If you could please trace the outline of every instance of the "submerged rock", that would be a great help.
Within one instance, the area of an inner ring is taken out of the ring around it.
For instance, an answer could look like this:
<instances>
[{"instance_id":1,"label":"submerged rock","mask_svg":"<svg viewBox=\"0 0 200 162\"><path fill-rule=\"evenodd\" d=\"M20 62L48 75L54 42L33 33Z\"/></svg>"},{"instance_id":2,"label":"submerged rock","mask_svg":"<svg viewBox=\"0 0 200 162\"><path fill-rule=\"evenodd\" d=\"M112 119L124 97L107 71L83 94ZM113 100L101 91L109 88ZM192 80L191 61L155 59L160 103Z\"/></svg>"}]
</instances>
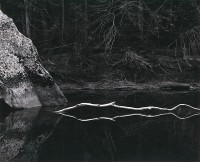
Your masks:
<instances>
[{"instance_id":1,"label":"submerged rock","mask_svg":"<svg viewBox=\"0 0 200 162\"><path fill-rule=\"evenodd\" d=\"M20 33L13 22L13 20L7 16L0 10L0 85L2 92L3 98L8 105L15 108L27 108L43 106L50 106L65 105L67 101L66 100L63 94L56 84L51 76L41 64L36 47L33 44L31 40Z\"/></svg>"}]
</instances>

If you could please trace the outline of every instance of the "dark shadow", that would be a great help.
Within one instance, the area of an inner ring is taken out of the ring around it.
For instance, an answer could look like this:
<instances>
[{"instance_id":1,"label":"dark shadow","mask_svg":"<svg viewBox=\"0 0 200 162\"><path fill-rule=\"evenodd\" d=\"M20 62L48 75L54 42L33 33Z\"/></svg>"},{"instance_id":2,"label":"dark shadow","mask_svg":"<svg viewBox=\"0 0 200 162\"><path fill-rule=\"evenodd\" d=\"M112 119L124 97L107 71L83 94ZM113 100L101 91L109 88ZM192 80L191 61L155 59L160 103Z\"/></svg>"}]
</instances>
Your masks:
<instances>
[{"instance_id":1,"label":"dark shadow","mask_svg":"<svg viewBox=\"0 0 200 162\"><path fill-rule=\"evenodd\" d=\"M3 116L2 125L4 125L5 129L3 129L0 133L0 161L37 161L38 156L38 152L40 148L40 147L48 138L52 133L58 122L60 118L60 116L53 114L49 111L47 111L43 108L33 108L29 109L26 109L14 111L11 111L10 113Z\"/></svg>"},{"instance_id":2,"label":"dark shadow","mask_svg":"<svg viewBox=\"0 0 200 162\"><path fill-rule=\"evenodd\" d=\"M0 99L0 123L2 123L12 110L12 109L9 105L5 103L3 99Z\"/></svg>"},{"instance_id":3,"label":"dark shadow","mask_svg":"<svg viewBox=\"0 0 200 162\"><path fill-rule=\"evenodd\" d=\"M163 116L155 118L146 118L138 116L130 118L122 118L114 122L107 120L102 120L87 122L82 122L75 119L67 118L62 118L53 134L45 143L40 154L39 161L88 161L136 161L140 162L147 161L171 161L175 162L182 161L199 161L199 150L200 144L199 137L200 131L199 118L198 116L185 120L180 120L172 116Z\"/></svg>"},{"instance_id":4,"label":"dark shadow","mask_svg":"<svg viewBox=\"0 0 200 162\"><path fill-rule=\"evenodd\" d=\"M199 154L200 142L199 138L200 130L200 117L196 116L183 120L181 120L171 115L167 115L154 118L148 118L140 116L135 116L128 118L120 118L114 122L109 120L95 120L88 122L83 122L73 118L63 117L58 124L56 129L52 135L44 144L41 148L39 159L40 162L49 161L130 161L136 161L140 162L147 161L162 161L166 162L195 161L199 161ZM170 93L166 92L122 92L110 91L112 92L92 91L86 92L82 91L67 93L70 107L71 106L84 102L95 103L108 103L114 101L119 105L131 106L136 107L152 105L171 108L176 105L182 103L188 104L199 108L199 92L183 92L179 93L171 92ZM97 117L101 114L110 116L128 112L120 112L112 108L97 110L99 108L87 107L84 111L84 107L82 107L76 112L70 111L71 115L78 115L83 118L91 117L91 115ZM195 113L193 110L186 107L179 108L172 112L183 117Z\"/></svg>"}]
</instances>

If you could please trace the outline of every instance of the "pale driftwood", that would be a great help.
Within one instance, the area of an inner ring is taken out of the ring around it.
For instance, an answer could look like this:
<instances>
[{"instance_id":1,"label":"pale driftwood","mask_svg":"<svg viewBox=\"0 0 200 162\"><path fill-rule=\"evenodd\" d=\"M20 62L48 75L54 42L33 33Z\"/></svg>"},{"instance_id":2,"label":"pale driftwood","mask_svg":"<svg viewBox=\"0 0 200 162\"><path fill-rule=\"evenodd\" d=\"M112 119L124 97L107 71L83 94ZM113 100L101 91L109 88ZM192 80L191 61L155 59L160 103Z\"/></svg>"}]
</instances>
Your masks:
<instances>
[{"instance_id":1,"label":"pale driftwood","mask_svg":"<svg viewBox=\"0 0 200 162\"><path fill-rule=\"evenodd\" d=\"M115 102L110 102L112 103L103 104L99 104L85 103L81 103L74 106L65 108L58 111L55 111L59 113L60 112L66 111L69 110L74 109L78 107L87 106L99 107L103 107L114 106L115 104Z\"/></svg>"},{"instance_id":2,"label":"pale driftwood","mask_svg":"<svg viewBox=\"0 0 200 162\"><path fill-rule=\"evenodd\" d=\"M112 103L103 104L99 104L85 103L81 103L71 107L69 107L56 111L57 113L62 112L73 109L84 106L102 107L105 107L112 106L116 108L126 109L133 110L150 110L154 109L159 110L171 111L176 109L177 108L181 106L185 106L190 108L192 109L199 110L200 112L200 109L186 104L179 104L176 106L172 108L164 108L152 106L142 107L138 108L125 106L116 105L115 102L110 102Z\"/></svg>"},{"instance_id":3,"label":"pale driftwood","mask_svg":"<svg viewBox=\"0 0 200 162\"><path fill-rule=\"evenodd\" d=\"M166 115L172 115L178 118L179 119L187 119L194 116L200 115L200 109L186 104L180 104L172 108L164 108L152 106L142 107L138 108L125 106L116 105L115 102L110 102L112 103L103 104L99 104L85 103L81 103L74 106L65 108L55 112L64 116L70 117L76 119L80 121L88 121L99 120L104 119L114 121L118 118L122 118L134 116L140 116L152 118L161 116ZM74 109L79 107L83 107L84 106L102 107L108 107L110 106L121 109L135 110L139 111L144 110L152 110L152 109L164 111L165 112L155 115L150 115L139 113L134 113L130 114L122 115L111 117L100 117L85 119L81 119L71 115L65 114L63 113L66 111ZM185 106L188 108L194 109L195 110L199 110L199 113L193 114L192 114L189 116L185 117L181 117L172 112L172 111L176 109L181 106Z\"/></svg>"}]
</instances>

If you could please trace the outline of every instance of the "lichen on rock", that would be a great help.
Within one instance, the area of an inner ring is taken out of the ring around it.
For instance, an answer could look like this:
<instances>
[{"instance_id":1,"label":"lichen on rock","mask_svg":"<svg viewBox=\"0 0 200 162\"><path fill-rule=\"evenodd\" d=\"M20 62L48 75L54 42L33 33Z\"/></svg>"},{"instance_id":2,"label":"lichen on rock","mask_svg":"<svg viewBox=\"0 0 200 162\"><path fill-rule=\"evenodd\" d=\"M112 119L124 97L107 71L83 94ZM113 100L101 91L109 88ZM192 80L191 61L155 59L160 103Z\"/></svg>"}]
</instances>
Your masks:
<instances>
[{"instance_id":1,"label":"lichen on rock","mask_svg":"<svg viewBox=\"0 0 200 162\"><path fill-rule=\"evenodd\" d=\"M0 77L4 79L2 80L16 76L20 74L25 74L24 68L23 68L22 64L19 63L19 59L18 57L14 55L9 53L8 50L1 50L0 48Z\"/></svg>"},{"instance_id":2,"label":"lichen on rock","mask_svg":"<svg viewBox=\"0 0 200 162\"><path fill-rule=\"evenodd\" d=\"M3 97L6 103L15 108L26 108L42 106L66 105L66 100L64 96L50 75L46 70L41 64L37 50L30 39L25 37L24 35L19 32L12 19L7 16L0 10L0 82L0 86L3 92Z\"/></svg>"}]
</instances>

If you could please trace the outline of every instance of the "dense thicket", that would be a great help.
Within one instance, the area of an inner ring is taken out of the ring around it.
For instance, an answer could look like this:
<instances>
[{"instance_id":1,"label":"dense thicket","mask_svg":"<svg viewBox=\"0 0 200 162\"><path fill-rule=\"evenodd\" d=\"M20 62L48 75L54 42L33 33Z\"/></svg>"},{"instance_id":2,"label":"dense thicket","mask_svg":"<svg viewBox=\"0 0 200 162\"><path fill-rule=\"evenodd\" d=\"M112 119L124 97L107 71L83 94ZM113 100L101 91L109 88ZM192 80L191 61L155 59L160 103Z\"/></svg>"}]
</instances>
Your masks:
<instances>
[{"instance_id":1,"label":"dense thicket","mask_svg":"<svg viewBox=\"0 0 200 162\"><path fill-rule=\"evenodd\" d=\"M73 58L71 64L77 65L79 62L80 67L79 69L84 71L92 71L99 72L94 70L99 60L103 58L104 62L112 71L122 78L128 78L132 79L141 74L145 75L146 70L150 75L171 74L175 72L181 72L190 67L190 62L187 60L198 55L200 49L199 45L200 41L200 1L196 0L0 0L0 6L4 13L13 18L17 26L21 32L32 39L39 50L41 55L56 55L54 54L68 55L68 57Z\"/></svg>"}]
</instances>

